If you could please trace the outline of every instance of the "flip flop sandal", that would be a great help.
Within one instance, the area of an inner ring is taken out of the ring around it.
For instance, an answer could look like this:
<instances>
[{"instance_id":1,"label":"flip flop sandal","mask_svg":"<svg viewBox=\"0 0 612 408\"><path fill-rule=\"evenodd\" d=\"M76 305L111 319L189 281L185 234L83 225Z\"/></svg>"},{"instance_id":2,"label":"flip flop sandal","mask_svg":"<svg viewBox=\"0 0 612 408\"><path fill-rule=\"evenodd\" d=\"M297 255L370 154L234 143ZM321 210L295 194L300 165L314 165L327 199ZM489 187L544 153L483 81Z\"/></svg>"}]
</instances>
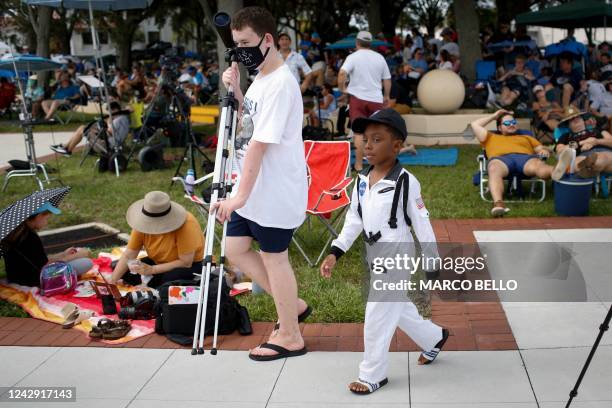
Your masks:
<instances>
[{"instance_id":1,"label":"flip flop sandal","mask_svg":"<svg viewBox=\"0 0 612 408\"><path fill-rule=\"evenodd\" d=\"M355 394L360 395L365 395L370 394L374 392L380 388L388 383L388 379L386 378L381 381L377 383L373 383L365 381L361 379L359 379L350 384L349 386L349 390ZM354 385L352 384L359 384L364 386L368 389L363 391L357 390L353 390L350 386L350 385Z\"/></svg>"},{"instance_id":2,"label":"flip flop sandal","mask_svg":"<svg viewBox=\"0 0 612 408\"><path fill-rule=\"evenodd\" d=\"M131 329L131 325L128 321L120 320L121 321L116 321L114 326L108 329L104 330L102 334L102 338L106 340L116 340L126 336Z\"/></svg>"},{"instance_id":3,"label":"flip flop sandal","mask_svg":"<svg viewBox=\"0 0 612 408\"><path fill-rule=\"evenodd\" d=\"M114 322L110 319L106 318L101 318L96 325L94 325L89 333L89 337L93 339L102 339L103 337L104 330L106 330L111 327L112 327L113 323Z\"/></svg>"},{"instance_id":4,"label":"flip flop sandal","mask_svg":"<svg viewBox=\"0 0 612 408\"><path fill-rule=\"evenodd\" d=\"M271 355L259 355L249 354L249 358L255 361L272 361L280 359L299 356L303 355L307 353L306 346L299 350L289 350L281 346L274 344L268 343L264 343L258 346L260 348L264 348L272 350L277 352L277 354Z\"/></svg>"},{"instance_id":5,"label":"flip flop sandal","mask_svg":"<svg viewBox=\"0 0 612 408\"><path fill-rule=\"evenodd\" d=\"M63 323L62 324L62 328L65 329L69 329L73 327L76 323L75 323L79 315L79 311L78 307L70 308L67 308L68 305L61 310L63 314L66 308L66 311L71 308L71 310L66 316L65 314L65 319Z\"/></svg>"},{"instance_id":6,"label":"flip flop sandal","mask_svg":"<svg viewBox=\"0 0 612 408\"><path fill-rule=\"evenodd\" d=\"M310 315L312 313L313 309L309 306L307 304L307 309L306 307L305 311L298 315L298 323L304 322ZM280 326L280 323L278 322L277 321L273 329L274 331L279 330Z\"/></svg>"},{"instance_id":7,"label":"flip flop sandal","mask_svg":"<svg viewBox=\"0 0 612 408\"><path fill-rule=\"evenodd\" d=\"M426 352L422 352L418 360L418 365L427 365L432 363L436 358L442 349L449 336L449 331L446 329L442 329L443 338L438 342L432 350Z\"/></svg>"},{"instance_id":8,"label":"flip flop sandal","mask_svg":"<svg viewBox=\"0 0 612 408\"><path fill-rule=\"evenodd\" d=\"M95 315L96 314L92 311L88 310L80 311L77 308L75 315L71 315L70 318L65 321L62 325L63 329L68 329L73 327L74 326L79 324Z\"/></svg>"},{"instance_id":9,"label":"flip flop sandal","mask_svg":"<svg viewBox=\"0 0 612 408\"><path fill-rule=\"evenodd\" d=\"M78 311L78 307L76 304L68 302L62 307L61 312L63 319L67 321L71 314L73 314L77 309Z\"/></svg>"}]
</instances>

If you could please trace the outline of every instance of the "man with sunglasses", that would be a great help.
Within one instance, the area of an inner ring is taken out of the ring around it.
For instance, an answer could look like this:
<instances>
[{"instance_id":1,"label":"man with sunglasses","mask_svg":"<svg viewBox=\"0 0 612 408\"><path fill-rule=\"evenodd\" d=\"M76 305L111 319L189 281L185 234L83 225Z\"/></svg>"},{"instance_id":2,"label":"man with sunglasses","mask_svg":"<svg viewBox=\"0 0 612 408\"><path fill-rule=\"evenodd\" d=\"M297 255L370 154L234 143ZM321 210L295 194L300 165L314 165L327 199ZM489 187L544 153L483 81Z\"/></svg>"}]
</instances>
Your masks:
<instances>
[{"instance_id":1,"label":"man with sunglasses","mask_svg":"<svg viewBox=\"0 0 612 408\"><path fill-rule=\"evenodd\" d=\"M495 217L500 217L509 212L503 201L504 184L503 179L509 176L516 175L529 178L534 176L546 180L551 178L553 168L540 159L549 157L550 151L537 140L531 136L519 133L518 124L512 112L502 109L489 116L473 121L471 127L476 137L483 147L489 160L487 167L489 178L489 187L493 200L493 207L490 213ZM496 121L497 127L497 133L490 132L485 128L491 121Z\"/></svg>"}]
</instances>

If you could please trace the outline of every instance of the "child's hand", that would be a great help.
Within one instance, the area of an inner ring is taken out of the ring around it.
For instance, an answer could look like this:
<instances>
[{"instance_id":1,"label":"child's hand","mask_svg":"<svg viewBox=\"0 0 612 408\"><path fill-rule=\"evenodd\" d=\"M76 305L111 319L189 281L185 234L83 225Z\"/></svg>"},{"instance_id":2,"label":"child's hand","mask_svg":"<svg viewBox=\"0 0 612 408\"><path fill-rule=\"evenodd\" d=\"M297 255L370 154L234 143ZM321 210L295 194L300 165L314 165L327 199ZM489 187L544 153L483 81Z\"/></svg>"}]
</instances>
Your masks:
<instances>
[{"instance_id":1,"label":"child's hand","mask_svg":"<svg viewBox=\"0 0 612 408\"><path fill-rule=\"evenodd\" d=\"M322 277L326 278L330 278L331 276L332 269L333 269L336 263L336 256L332 254L329 254L323 261L320 268L320 272Z\"/></svg>"}]
</instances>

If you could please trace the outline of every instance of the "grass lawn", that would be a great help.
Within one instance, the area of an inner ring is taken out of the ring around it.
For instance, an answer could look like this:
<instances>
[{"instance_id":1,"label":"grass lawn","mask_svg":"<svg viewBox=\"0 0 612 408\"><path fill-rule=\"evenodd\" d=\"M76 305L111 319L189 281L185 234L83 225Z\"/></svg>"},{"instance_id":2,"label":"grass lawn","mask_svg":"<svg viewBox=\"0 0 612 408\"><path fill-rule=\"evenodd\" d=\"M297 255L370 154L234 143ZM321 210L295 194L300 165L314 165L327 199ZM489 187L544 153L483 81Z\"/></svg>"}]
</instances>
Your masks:
<instances>
[{"instance_id":1,"label":"grass lawn","mask_svg":"<svg viewBox=\"0 0 612 408\"><path fill-rule=\"evenodd\" d=\"M172 168L148 173L141 172L136 163L131 163L128 171L119 178L109 173L99 174L93 170L93 158L89 159L83 167L78 166L80 156L53 160L49 165L59 168L61 179L73 189L62 204L63 215L51 217L51 228L95 221L106 223L125 232L130 232L125 219L125 212L130 203L143 197L146 192L153 190L167 191L174 200L192 210L199 217L196 210L183 197L181 188L177 185L170 189L170 181L177 163ZM292 246L290 250L290 257L297 274L300 295L315 309L310 321L327 322L363 322L364 306L361 293L364 270L360 255L361 242L358 242L339 262L330 280L323 280L316 269L310 268ZM416 166L409 169L420 181L424 200L432 218L489 218L490 204L480 200L477 187L472 185L472 176L477 169L476 157L480 151L479 146L460 146L459 151L459 161L455 167L428 167ZM543 203L522 202L509 204L511 211L507 217L542 216L554 216L554 206L550 186L548 182L548 196ZM248 307L253 321L270 321L276 318L272 299L266 295L256 296L249 295L239 297L241 303ZM5 194L0 195L0 209L35 189L35 183L28 179L13 181ZM612 211L612 200L596 200L591 203L591 215L610 215ZM313 252L320 241L323 230L315 220L312 231L302 231ZM16 309L0 301L0 315L15 315ZM427 308L421 308L427 314Z\"/></svg>"}]
</instances>

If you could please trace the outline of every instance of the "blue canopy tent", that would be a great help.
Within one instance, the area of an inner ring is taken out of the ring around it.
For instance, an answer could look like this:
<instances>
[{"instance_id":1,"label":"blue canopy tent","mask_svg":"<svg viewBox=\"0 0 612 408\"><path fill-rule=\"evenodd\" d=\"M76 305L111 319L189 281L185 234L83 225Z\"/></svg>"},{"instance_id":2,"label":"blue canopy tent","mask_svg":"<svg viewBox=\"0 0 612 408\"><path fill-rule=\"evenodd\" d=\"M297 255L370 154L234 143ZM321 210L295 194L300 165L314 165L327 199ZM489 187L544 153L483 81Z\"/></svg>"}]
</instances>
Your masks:
<instances>
[{"instance_id":1,"label":"blue canopy tent","mask_svg":"<svg viewBox=\"0 0 612 408\"><path fill-rule=\"evenodd\" d=\"M0 69L0 78L14 78L15 76L14 72L9 70Z\"/></svg>"},{"instance_id":2,"label":"blue canopy tent","mask_svg":"<svg viewBox=\"0 0 612 408\"><path fill-rule=\"evenodd\" d=\"M60 68L61 64L46 58L34 55L32 55L7 54L0 59L0 69L7 70L11 70L15 72L28 72L52 70Z\"/></svg>"},{"instance_id":3,"label":"blue canopy tent","mask_svg":"<svg viewBox=\"0 0 612 408\"><path fill-rule=\"evenodd\" d=\"M344 38L327 46L326 49L332 50L347 49L352 49L356 48L356 34L350 34ZM388 46L393 46L389 43L384 41L377 40L371 42L371 47Z\"/></svg>"},{"instance_id":4,"label":"blue canopy tent","mask_svg":"<svg viewBox=\"0 0 612 408\"><path fill-rule=\"evenodd\" d=\"M0 60L0 69L5 72L10 71L11 79L18 76L21 79L27 79L29 73L37 71L44 71L53 70L61 67L62 65L49 59L34 55L27 55L5 54ZM22 88L21 81L17 81L21 95L25 95L25 94ZM25 98L22 98L24 106L24 113L27 111L25 103Z\"/></svg>"}]
</instances>

